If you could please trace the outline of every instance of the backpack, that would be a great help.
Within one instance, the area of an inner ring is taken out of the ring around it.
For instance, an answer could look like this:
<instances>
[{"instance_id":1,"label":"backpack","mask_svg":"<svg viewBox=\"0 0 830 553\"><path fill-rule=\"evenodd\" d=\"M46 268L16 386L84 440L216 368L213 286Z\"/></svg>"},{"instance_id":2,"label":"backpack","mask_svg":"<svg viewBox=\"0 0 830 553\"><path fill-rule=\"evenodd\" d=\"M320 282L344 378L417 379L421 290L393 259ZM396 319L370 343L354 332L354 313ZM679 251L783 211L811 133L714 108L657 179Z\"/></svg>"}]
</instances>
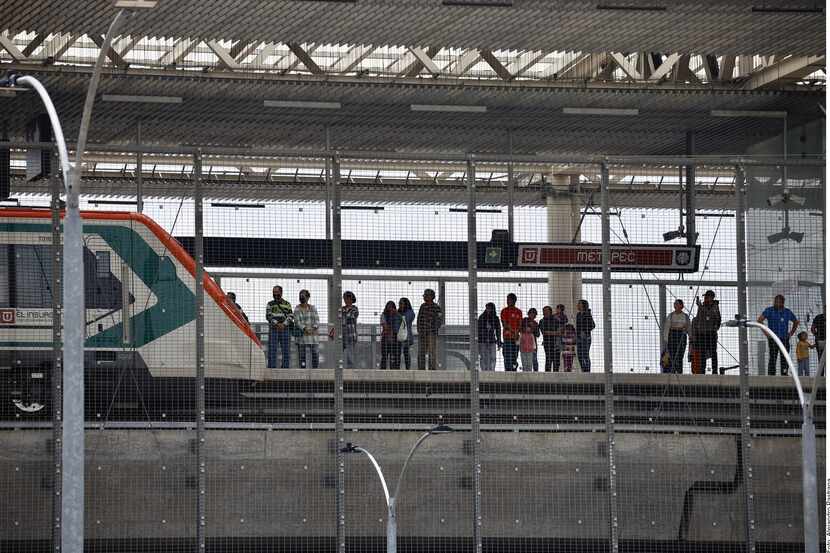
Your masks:
<instances>
[{"instance_id":1,"label":"backpack","mask_svg":"<svg viewBox=\"0 0 830 553\"><path fill-rule=\"evenodd\" d=\"M397 342L407 342L409 337L407 325L405 317L402 318L397 335Z\"/></svg>"},{"instance_id":2,"label":"backpack","mask_svg":"<svg viewBox=\"0 0 830 553\"><path fill-rule=\"evenodd\" d=\"M588 330L592 332L595 328L595 323L591 313L589 311L586 315L588 319L587 323L588 325Z\"/></svg>"}]
</instances>

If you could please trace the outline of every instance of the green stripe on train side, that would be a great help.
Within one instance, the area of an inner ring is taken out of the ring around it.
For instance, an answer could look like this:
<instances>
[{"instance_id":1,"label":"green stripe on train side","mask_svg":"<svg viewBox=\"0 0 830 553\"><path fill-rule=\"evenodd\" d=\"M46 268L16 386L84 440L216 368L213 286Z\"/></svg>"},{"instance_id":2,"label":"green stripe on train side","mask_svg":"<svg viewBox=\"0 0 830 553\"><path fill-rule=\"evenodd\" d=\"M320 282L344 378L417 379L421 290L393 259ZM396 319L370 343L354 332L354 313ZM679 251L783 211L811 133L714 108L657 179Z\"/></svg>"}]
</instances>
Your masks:
<instances>
[{"instance_id":1,"label":"green stripe on train side","mask_svg":"<svg viewBox=\"0 0 830 553\"><path fill-rule=\"evenodd\" d=\"M169 257L162 258L149 246L143 238L130 227L114 225L102 225L84 224L84 234L98 234L128 265L132 271L157 298L157 303L148 309L144 309L130 318L133 337L132 347L141 347L195 320L196 309L194 293L176 275L175 270ZM122 348L122 322L112 327L87 339L86 347ZM11 232L51 232L51 226L47 224L27 223L0 223L0 231ZM134 304L134 309L144 308Z\"/></svg>"}]
</instances>

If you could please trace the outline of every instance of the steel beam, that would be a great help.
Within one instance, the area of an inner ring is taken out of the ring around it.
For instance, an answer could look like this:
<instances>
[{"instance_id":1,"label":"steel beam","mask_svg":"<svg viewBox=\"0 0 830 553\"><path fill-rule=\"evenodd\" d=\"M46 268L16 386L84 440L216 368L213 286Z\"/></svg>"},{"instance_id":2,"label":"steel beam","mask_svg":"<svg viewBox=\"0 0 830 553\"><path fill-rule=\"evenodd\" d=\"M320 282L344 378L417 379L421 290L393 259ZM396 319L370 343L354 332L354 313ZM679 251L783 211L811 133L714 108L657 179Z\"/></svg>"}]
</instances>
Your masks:
<instances>
[{"instance_id":1,"label":"steel beam","mask_svg":"<svg viewBox=\"0 0 830 553\"><path fill-rule=\"evenodd\" d=\"M511 81L514 77L510 72L495 56L490 50L480 49L479 52L480 57L492 68L499 77L501 79L505 81Z\"/></svg>"},{"instance_id":2,"label":"steel beam","mask_svg":"<svg viewBox=\"0 0 830 553\"><path fill-rule=\"evenodd\" d=\"M324 73L317 63L312 58L310 54L298 43L286 43L292 53L299 59L312 74L320 75Z\"/></svg>"},{"instance_id":3,"label":"steel beam","mask_svg":"<svg viewBox=\"0 0 830 553\"><path fill-rule=\"evenodd\" d=\"M743 88L749 90L753 90L765 87L782 81L797 80L804 77L809 74L822 69L826 67L826 59L824 55L819 56L792 56L773 64L762 68L752 73L747 81L743 84Z\"/></svg>"},{"instance_id":4,"label":"steel beam","mask_svg":"<svg viewBox=\"0 0 830 553\"><path fill-rule=\"evenodd\" d=\"M477 64L480 58L479 51L472 49L464 52L451 66L450 73L455 76L460 76L466 74L471 68Z\"/></svg>"},{"instance_id":5,"label":"steel beam","mask_svg":"<svg viewBox=\"0 0 830 553\"><path fill-rule=\"evenodd\" d=\"M217 57L220 64L230 70L235 71L241 69L241 65L236 60L234 56L216 40L209 40L205 43Z\"/></svg>"},{"instance_id":6,"label":"steel beam","mask_svg":"<svg viewBox=\"0 0 830 553\"><path fill-rule=\"evenodd\" d=\"M0 44L9 54L15 62L23 62L27 60L28 56L24 55L23 52L19 50L13 39L3 34L0 34Z\"/></svg>"},{"instance_id":7,"label":"steel beam","mask_svg":"<svg viewBox=\"0 0 830 553\"><path fill-rule=\"evenodd\" d=\"M441 73L441 69L436 65L432 58L441 50L437 47L430 47L425 52L422 48L416 47L410 47L409 51L417 60L400 73L408 77L415 77L421 73L424 68L433 76L437 76Z\"/></svg>"},{"instance_id":8,"label":"steel beam","mask_svg":"<svg viewBox=\"0 0 830 553\"><path fill-rule=\"evenodd\" d=\"M653 81L658 81L665 77L670 73L681 58L681 54L674 53L667 57L649 76L648 80Z\"/></svg>"},{"instance_id":9,"label":"steel beam","mask_svg":"<svg viewBox=\"0 0 830 553\"><path fill-rule=\"evenodd\" d=\"M162 55L157 62L160 66L167 67L177 65L198 46L199 42L198 40L188 39L180 39L173 44L169 51Z\"/></svg>"},{"instance_id":10,"label":"steel beam","mask_svg":"<svg viewBox=\"0 0 830 553\"><path fill-rule=\"evenodd\" d=\"M119 53L110 45L106 50L106 55L114 65L120 68L127 68L129 65ZM104 48L104 37L95 33L87 35L99 48Z\"/></svg>"},{"instance_id":11,"label":"steel beam","mask_svg":"<svg viewBox=\"0 0 830 553\"><path fill-rule=\"evenodd\" d=\"M47 39L48 33L38 33L24 48L22 51L23 56L27 58L31 56L36 49Z\"/></svg>"},{"instance_id":12,"label":"steel beam","mask_svg":"<svg viewBox=\"0 0 830 553\"><path fill-rule=\"evenodd\" d=\"M631 79L635 81L639 81L643 80L642 74L637 70L635 66L630 63L622 53L611 53L610 56L616 65Z\"/></svg>"},{"instance_id":13,"label":"steel beam","mask_svg":"<svg viewBox=\"0 0 830 553\"><path fill-rule=\"evenodd\" d=\"M372 54L377 48L370 46L359 45L352 48L345 54L338 59L331 67L331 69L340 73L348 73L354 70L364 60ZM339 65L348 60L348 64L343 68L339 69Z\"/></svg>"},{"instance_id":14,"label":"steel beam","mask_svg":"<svg viewBox=\"0 0 830 553\"><path fill-rule=\"evenodd\" d=\"M609 58L607 53L589 53L577 57L565 66L559 71L555 73L556 78L561 79L568 79L589 80L597 78L603 67L609 64Z\"/></svg>"},{"instance_id":15,"label":"steel beam","mask_svg":"<svg viewBox=\"0 0 830 553\"><path fill-rule=\"evenodd\" d=\"M515 60L507 66L507 71L515 77L519 77L528 71L548 55L547 51L538 51L530 52L530 56L524 60L520 57Z\"/></svg>"}]
</instances>

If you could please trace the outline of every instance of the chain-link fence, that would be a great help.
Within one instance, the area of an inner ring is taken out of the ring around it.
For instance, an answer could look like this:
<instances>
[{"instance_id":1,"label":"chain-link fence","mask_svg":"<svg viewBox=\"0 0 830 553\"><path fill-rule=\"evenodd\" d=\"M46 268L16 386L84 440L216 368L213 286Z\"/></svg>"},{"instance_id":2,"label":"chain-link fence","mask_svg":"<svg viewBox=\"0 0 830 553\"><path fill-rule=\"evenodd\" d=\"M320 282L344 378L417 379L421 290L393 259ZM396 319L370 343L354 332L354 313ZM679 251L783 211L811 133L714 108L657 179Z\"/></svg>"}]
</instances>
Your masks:
<instances>
[{"instance_id":1,"label":"chain-link fence","mask_svg":"<svg viewBox=\"0 0 830 553\"><path fill-rule=\"evenodd\" d=\"M776 350L758 328L725 326L737 314L761 321L788 343L806 395L811 395L824 337L824 167L811 162L766 167L761 160L581 163L488 157L371 156L334 152L306 157L144 151L139 164L132 153L98 152L83 181L86 423L86 539L95 550L392 551L390 544L407 551L795 551L803 540L800 452L802 412L792 378L772 377ZM0 455L0 546L5 550L51 550L60 528L60 400L61 232L58 178L25 178L31 163L23 149L13 151L13 196L0 207L0 389L3 449ZM824 387L814 403L819 446L825 441Z\"/></svg>"}]
</instances>

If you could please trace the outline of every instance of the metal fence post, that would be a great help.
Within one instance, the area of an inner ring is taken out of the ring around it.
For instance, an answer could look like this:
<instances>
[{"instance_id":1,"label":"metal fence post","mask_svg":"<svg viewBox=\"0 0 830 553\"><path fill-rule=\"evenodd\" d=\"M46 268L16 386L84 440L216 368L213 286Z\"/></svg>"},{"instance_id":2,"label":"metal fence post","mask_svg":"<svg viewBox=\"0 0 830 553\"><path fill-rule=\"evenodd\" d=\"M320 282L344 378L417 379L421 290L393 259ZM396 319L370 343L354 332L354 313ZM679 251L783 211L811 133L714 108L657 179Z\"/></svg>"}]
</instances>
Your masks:
<instances>
[{"instance_id":1,"label":"metal fence post","mask_svg":"<svg viewBox=\"0 0 830 553\"><path fill-rule=\"evenodd\" d=\"M481 483L481 467L480 448L481 444L480 423L478 349L477 324L477 307L478 303L477 284L476 191L475 165L472 158L468 156L467 165L468 182L467 231L468 290L470 341L470 412L473 453L473 527L474 553L482 553Z\"/></svg>"},{"instance_id":2,"label":"metal fence post","mask_svg":"<svg viewBox=\"0 0 830 553\"><path fill-rule=\"evenodd\" d=\"M204 264L202 174L202 156L199 152L194 155L194 249L196 265L195 274L196 326L196 424L197 436L196 445L197 495L196 501L197 515L197 553L204 553L206 546L206 479L205 448L205 352L204 329Z\"/></svg>"},{"instance_id":3,"label":"metal fence post","mask_svg":"<svg viewBox=\"0 0 830 553\"><path fill-rule=\"evenodd\" d=\"M739 342L739 373L741 425L742 465L744 480L745 538L747 553L755 553L753 476L751 460L752 444L750 411L749 366L749 351L747 327L741 324L738 328ZM745 176L741 167L736 167L735 180L736 206L735 221L736 229L737 285L737 307L740 314L746 315L748 307L747 296L747 271L745 214L746 202Z\"/></svg>"},{"instance_id":4,"label":"metal fence post","mask_svg":"<svg viewBox=\"0 0 830 553\"><path fill-rule=\"evenodd\" d=\"M61 292L62 288L61 273L61 260L62 254L61 241L60 192L61 186L59 174L56 170L50 180L51 190L52 267L52 361L51 387L53 462L52 527L52 553L61 553L61 532L62 510L61 499L62 477L62 423L63 419L62 402L62 364ZM59 167L58 154L56 150L53 155L53 167Z\"/></svg>"},{"instance_id":5,"label":"metal fence post","mask_svg":"<svg viewBox=\"0 0 830 553\"><path fill-rule=\"evenodd\" d=\"M603 330L604 371L605 375L605 417L608 458L609 504L610 530L610 553L617 553L619 549L618 528L618 504L616 478L615 449L613 369L612 338L610 252L609 184L608 166L604 162L601 167L602 261Z\"/></svg>"},{"instance_id":6,"label":"metal fence post","mask_svg":"<svg viewBox=\"0 0 830 553\"><path fill-rule=\"evenodd\" d=\"M136 209L137 213L143 213L144 205L143 180L143 152L139 151L137 154L136 165ZM142 142L141 129L142 125L140 120L138 119L136 133L137 144L141 146Z\"/></svg>"},{"instance_id":7,"label":"metal fence post","mask_svg":"<svg viewBox=\"0 0 830 553\"><path fill-rule=\"evenodd\" d=\"M344 416L344 388L342 338L342 321L339 315L336 320L340 328L335 329L337 338L335 343L334 386L335 428L337 480L335 504L337 524L336 529L337 549L338 553L345 553L346 549L345 514L345 453L341 452L345 445ZM331 185L333 199L332 230L332 260L333 264L332 291L339 299L342 295L342 272L340 182L340 162L338 154L334 154L331 158ZM327 211L326 218L330 217Z\"/></svg>"},{"instance_id":8,"label":"metal fence post","mask_svg":"<svg viewBox=\"0 0 830 553\"><path fill-rule=\"evenodd\" d=\"M514 225L515 184L514 179L513 152L513 143L512 130L508 129L508 142L509 154L507 184L507 194L508 232L508 236L511 241L516 241L514 234L515 230Z\"/></svg>"},{"instance_id":9,"label":"metal fence post","mask_svg":"<svg viewBox=\"0 0 830 553\"><path fill-rule=\"evenodd\" d=\"M85 297L83 255L83 227L79 207L80 172L82 168L79 163L70 170L70 178L74 185L69 188L66 195L66 211L64 219L63 268L63 326L64 347L63 370L63 412L61 500L62 504L61 525L61 548L65 553L83 553L84 534L85 476L85 442L84 419L85 385L84 380L85 366L84 357L85 335Z\"/></svg>"}]
</instances>

